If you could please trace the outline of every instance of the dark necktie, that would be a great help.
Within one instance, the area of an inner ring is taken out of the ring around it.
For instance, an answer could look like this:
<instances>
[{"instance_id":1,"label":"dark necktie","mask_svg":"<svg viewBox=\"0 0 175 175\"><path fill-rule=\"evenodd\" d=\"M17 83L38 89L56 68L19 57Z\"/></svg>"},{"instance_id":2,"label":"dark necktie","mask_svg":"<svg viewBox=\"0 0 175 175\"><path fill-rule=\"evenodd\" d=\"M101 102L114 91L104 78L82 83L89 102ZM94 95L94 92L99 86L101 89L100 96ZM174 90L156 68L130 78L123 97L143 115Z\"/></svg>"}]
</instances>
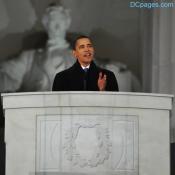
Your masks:
<instances>
[{"instance_id":1,"label":"dark necktie","mask_svg":"<svg viewBox=\"0 0 175 175\"><path fill-rule=\"evenodd\" d=\"M85 73L89 72L88 71L88 68L84 68Z\"/></svg>"},{"instance_id":2,"label":"dark necktie","mask_svg":"<svg viewBox=\"0 0 175 175\"><path fill-rule=\"evenodd\" d=\"M88 68L85 68L83 69L85 73L84 80L84 90L87 90L87 76Z\"/></svg>"}]
</instances>

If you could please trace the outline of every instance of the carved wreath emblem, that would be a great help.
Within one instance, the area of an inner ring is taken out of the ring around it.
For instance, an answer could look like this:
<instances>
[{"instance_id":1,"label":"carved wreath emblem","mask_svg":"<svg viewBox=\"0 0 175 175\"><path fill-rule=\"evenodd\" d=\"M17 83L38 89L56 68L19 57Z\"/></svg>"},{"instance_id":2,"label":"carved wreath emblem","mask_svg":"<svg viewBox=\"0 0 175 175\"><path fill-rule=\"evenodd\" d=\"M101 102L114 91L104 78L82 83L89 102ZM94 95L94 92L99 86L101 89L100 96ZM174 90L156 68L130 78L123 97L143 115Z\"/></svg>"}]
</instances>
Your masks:
<instances>
[{"instance_id":1,"label":"carved wreath emblem","mask_svg":"<svg viewBox=\"0 0 175 175\"><path fill-rule=\"evenodd\" d=\"M84 124L76 123L73 128L66 132L66 141L64 145L65 155L66 153L67 159L67 160L71 161L74 166L77 165L78 165L81 167L85 167L87 166L92 167L96 167L99 165L104 163L106 159L107 160L108 160L111 153L111 149L112 145L110 141L108 129L101 126L103 125L99 124ZM76 141L80 128L94 128L96 132L97 144L97 150L95 150L93 155L89 159L85 157L81 156L76 147Z\"/></svg>"}]
</instances>

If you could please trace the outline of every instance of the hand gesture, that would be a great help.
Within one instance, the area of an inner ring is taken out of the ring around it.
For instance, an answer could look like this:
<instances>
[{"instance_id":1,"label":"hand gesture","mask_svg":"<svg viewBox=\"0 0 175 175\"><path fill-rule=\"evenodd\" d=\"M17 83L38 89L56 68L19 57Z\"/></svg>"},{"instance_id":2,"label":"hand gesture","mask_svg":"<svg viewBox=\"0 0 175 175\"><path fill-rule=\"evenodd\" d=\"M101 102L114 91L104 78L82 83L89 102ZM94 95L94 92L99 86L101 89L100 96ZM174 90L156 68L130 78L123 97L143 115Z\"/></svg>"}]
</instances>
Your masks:
<instances>
[{"instance_id":1,"label":"hand gesture","mask_svg":"<svg viewBox=\"0 0 175 175\"><path fill-rule=\"evenodd\" d=\"M99 74L98 83L98 87L100 91L104 91L106 86L106 80L107 76L105 74L103 75L101 71Z\"/></svg>"}]
</instances>

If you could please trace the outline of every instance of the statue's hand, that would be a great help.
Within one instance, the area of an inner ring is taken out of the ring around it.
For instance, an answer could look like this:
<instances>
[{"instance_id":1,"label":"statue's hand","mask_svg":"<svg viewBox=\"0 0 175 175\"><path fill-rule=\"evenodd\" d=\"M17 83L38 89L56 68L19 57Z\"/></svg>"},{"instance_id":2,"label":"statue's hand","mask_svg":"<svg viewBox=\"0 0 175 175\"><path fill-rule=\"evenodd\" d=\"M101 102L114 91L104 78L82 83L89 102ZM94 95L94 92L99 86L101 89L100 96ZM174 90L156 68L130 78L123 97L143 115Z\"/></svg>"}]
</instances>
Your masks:
<instances>
[{"instance_id":1,"label":"statue's hand","mask_svg":"<svg viewBox=\"0 0 175 175\"><path fill-rule=\"evenodd\" d=\"M107 78L106 74L103 75L101 71L99 74L98 83L98 87L100 91L104 91L106 87L106 78Z\"/></svg>"}]
</instances>

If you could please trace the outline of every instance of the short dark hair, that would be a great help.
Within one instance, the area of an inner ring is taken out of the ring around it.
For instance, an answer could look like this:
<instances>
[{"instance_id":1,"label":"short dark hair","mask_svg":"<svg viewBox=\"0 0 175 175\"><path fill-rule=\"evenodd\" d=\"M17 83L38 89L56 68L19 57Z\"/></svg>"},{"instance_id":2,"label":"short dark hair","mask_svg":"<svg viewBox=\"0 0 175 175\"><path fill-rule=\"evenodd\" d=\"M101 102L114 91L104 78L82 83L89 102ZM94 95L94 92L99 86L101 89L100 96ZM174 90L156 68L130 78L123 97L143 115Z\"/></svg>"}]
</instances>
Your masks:
<instances>
[{"instance_id":1,"label":"short dark hair","mask_svg":"<svg viewBox=\"0 0 175 175\"><path fill-rule=\"evenodd\" d=\"M77 35L73 40L71 46L74 51L76 49L76 45L78 40L84 38L86 38L90 40L92 39L88 36L86 35L84 35L80 34L82 35Z\"/></svg>"}]
</instances>

